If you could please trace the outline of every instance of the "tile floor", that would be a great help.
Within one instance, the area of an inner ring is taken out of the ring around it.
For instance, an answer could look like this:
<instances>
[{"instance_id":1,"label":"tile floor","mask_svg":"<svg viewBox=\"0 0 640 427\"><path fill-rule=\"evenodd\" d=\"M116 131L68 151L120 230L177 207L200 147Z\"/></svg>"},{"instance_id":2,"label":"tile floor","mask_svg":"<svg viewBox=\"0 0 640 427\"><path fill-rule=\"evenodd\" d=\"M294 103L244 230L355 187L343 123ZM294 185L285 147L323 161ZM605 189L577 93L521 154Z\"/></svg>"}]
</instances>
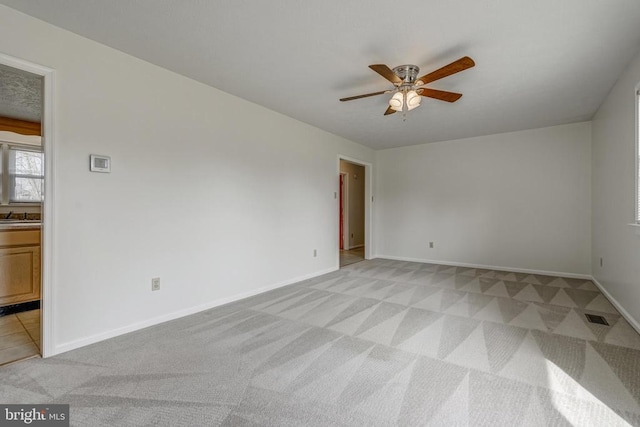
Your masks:
<instances>
[{"instance_id":1,"label":"tile floor","mask_svg":"<svg viewBox=\"0 0 640 427\"><path fill-rule=\"evenodd\" d=\"M40 309L0 317L0 365L35 356L40 355Z\"/></svg>"},{"instance_id":2,"label":"tile floor","mask_svg":"<svg viewBox=\"0 0 640 427\"><path fill-rule=\"evenodd\" d=\"M361 248L357 248L349 250L340 250L340 266L341 268L347 265L353 264L364 260L364 247L359 247Z\"/></svg>"}]
</instances>

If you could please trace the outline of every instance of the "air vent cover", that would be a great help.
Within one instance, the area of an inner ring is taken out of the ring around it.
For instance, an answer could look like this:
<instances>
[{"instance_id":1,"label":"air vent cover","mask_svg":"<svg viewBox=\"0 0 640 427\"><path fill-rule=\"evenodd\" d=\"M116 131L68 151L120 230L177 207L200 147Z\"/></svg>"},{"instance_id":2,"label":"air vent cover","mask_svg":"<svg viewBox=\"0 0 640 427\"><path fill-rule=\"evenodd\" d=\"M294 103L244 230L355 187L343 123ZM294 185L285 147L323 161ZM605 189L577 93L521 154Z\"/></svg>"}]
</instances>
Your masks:
<instances>
[{"instance_id":1,"label":"air vent cover","mask_svg":"<svg viewBox=\"0 0 640 427\"><path fill-rule=\"evenodd\" d=\"M585 314L587 320L591 323L599 324L609 326L608 322L606 320L603 316L590 314Z\"/></svg>"}]
</instances>

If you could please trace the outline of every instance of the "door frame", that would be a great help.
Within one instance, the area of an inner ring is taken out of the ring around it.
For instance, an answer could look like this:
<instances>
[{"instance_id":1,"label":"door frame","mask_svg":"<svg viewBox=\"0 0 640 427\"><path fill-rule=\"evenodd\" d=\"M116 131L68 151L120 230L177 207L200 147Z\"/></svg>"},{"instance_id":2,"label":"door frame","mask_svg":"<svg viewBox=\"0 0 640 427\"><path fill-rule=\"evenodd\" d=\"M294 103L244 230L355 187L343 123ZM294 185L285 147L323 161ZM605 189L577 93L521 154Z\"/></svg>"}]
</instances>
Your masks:
<instances>
[{"instance_id":1,"label":"door frame","mask_svg":"<svg viewBox=\"0 0 640 427\"><path fill-rule=\"evenodd\" d=\"M364 221L365 225L364 238L365 249L364 256L367 260L373 258L375 242L373 236L373 167L372 163L366 162L359 159L340 154L337 157L336 169L337 183L337 194L339 194L339 174L341 173L340 164L340 159L365 167L365 192ZM336 217L334 238L339 239L339 203L337 203L336 209L338 213ZM336 248L336 264L339 269L339 241L336 239L334 247Z\"/></svg>"},{"instance_id":2,"label":"door frame","mask_svg":"<svg viewBox=\"0 0 640 427\"><path fill-rule=\"evenodd\" d=\"M43 95L42 140L45 159L44 198L41 208L42 216L41 231L41 353L43 358L55 355L54 328L54 322L55 294L54 290L55 268L53 253L56 239L55 232L55 170L55 116L54 112L55 78L55 70L47 67L11 56L0 52L0 64L35 74L43 77Z\"/></svg>"}]
</instances>

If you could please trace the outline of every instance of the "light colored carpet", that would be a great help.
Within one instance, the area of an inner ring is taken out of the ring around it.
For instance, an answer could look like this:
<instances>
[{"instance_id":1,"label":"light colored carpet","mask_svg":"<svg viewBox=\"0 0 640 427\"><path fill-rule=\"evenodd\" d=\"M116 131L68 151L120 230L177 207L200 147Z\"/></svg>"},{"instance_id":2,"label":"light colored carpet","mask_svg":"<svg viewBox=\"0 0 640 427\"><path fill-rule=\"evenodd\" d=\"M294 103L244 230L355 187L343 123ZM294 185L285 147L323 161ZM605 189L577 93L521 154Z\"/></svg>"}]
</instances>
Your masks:
<instances>
[{"instance_id":1,"label":"light colored carpet","mask_svg":"<svg viewBox=\"0 0 640 427\"><path fill-rule=\"evenodd\" d=\"M70 403L73 425L231 425L299 426L303 425L568 426L607 426L640 425L640 338L589 281L377 259L361 262L333 273L224 306L47 359L36 359L0 368L0 393L3 403ZM584 312L605 315L611 327L586 323Z\"/></svg>"}]
</instances>

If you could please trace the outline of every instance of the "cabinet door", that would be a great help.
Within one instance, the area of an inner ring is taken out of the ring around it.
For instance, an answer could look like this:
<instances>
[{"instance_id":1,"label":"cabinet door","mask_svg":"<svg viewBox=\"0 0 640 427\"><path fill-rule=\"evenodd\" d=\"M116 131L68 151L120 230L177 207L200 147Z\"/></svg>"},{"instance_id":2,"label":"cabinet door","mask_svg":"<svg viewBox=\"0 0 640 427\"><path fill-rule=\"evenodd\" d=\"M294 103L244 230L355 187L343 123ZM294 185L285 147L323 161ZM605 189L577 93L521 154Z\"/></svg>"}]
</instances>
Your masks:
<instances>
[{"instance_id":1,"label":"cabinet door","mask_svg":"<svg viewBox=\"0 0 640 427\"><path fill-rule=\"evenodd\" d=\"M12 304L36 300L40 299L40 246L25 246L27 247L0 248L0 305Z\"/></svg>"}]
</instances>

